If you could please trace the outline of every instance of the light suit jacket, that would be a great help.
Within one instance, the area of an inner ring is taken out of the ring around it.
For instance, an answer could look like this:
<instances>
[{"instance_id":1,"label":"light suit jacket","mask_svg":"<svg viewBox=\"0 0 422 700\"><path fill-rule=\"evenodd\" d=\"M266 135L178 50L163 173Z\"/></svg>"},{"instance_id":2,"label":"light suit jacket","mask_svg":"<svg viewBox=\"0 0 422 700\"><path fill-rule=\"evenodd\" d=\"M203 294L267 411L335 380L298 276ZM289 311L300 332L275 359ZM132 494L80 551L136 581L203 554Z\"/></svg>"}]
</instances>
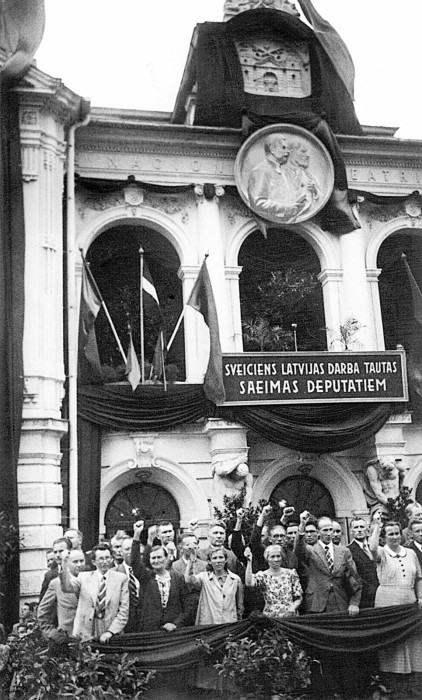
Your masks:
<instances>
[{"instance_id":1,"label":"light suit jacket","mask_svg":"<svg viewBox=\"0 0 422 700\"><path fill-rule=\"evenodd\" d=\"M74 592L68 593L64 592L61 587L60 579L57 577L50 581L49 585L38 607L37 618L44 633L48 638L53 631L58 629L65 631L68 635L72 635L73 626L78 602L78 598Z\"/></svg>"},{"instance_id":2,"label":"light suit jacket","mask_svg":"<svg viewBox=\"0 0 422 700\"><path fill-rule=\"evenodd\" d=\"M324 612L339 612L347 609L350 604L359 606L362 592L362 583L355 566L351 553L348 548L342 545L334 545L334 567L331 573L326 559L325 550L319 541L313 546L306 545L304 536L299 534L295 550L299 561L305 563L308 568L308 583L305 596L306 611L311 613Z\"/></svg>"},{"instance_id":3,"label":"light suit jacket","mask_svg":"<svg viewBox=\"0 0 422 700\"><path fill-rule=\"evenodd\" d=\"M99 579L97 571L79 573L77 578L71 577L67 572L63 572L60 576L63 591L74 591L79 599L73 629L73 636L79 637L83 640L97 638L107 631L115 635L123 631L128 621L129 615L129 597L128 582L125 575L111 568L108 573L104 618L98 620L95 616L96 603L99 589Z\"/></svg>"}]
</instances>

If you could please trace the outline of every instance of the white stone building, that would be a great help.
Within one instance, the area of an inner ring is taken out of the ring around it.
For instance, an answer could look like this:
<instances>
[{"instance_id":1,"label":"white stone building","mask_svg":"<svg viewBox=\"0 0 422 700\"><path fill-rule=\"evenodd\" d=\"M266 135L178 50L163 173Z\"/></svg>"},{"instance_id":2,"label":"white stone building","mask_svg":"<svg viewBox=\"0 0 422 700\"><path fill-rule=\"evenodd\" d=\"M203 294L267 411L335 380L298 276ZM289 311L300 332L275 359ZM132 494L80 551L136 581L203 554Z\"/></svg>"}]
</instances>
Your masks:
<instances>
[{"instance_id":1,"label":"white stone building","mask_svg":"<svg viewBox=\"0 0 422 700\"><path fill-rule=\"evenodd\" d=\"M108 256L115 259L128 240L140 243L147 252L150 269L166 269L174 289L171 301L178 313L189 296L206 253L214 293L223 353L242 353L242 274L258 249L247 241L261 240L259 252L266 246L256 219L237 193L233 167L244 138L240 127L195 124L195 41L173 114L91 107L61 83L32 66L15 90L19 97L25 227L24 401L18 472L19 525L23 536L21 558L21 596L36 598L45 569L45 551L66 525L78 525L78 502L86 496L76 438L76 381L78 314L82 269L80 250L89 258L94 276ZM92 481L92 527L104 536L140 515L149 520L167 516L183 529L191 518L198 517L203 535L213 514L215 465L225 460L246 461L253 476L253 503L285 495L299 506L305 502L312 508L331 512L343 524L347 539L347 521L355 514L370 514L364 479L366 461L377 456L393 456L407 468L404 484L422 501L422 423L412 403L400 403L375 433L344 449L321 451L272 441L262 433L230 418L203 416L162 429L100 428L101 456L96 482ZM325 320L326 350L347 318L357 318L360 325L355 339L361 351L393 350L398 342L410 350L412 315L410 287L403 283L397 296L396 252L403 249L419 284L422 258L422 197L418 194L422 181L422 143L396 139L392 128L364 128L363 135L337 136L362 228L341 235L324 229L316 218L291 226L269 225L267 243L274 255L286 245L291 266L303 255L317 273ZM188 307L175 355L183 383L201 385L208 361L208 331L200 315ZM395 293L397 323L388 318ZM157 290L168 293L161 278L155 278ZM127 280L123 261L120 272L122 290ZM117 360L101 357L104 363L116 366ZM101 334L106 332L103 325L97 332L101 352ZM109 283L113 290L120 289L115 280ZM127 351L127 335L121 342Z\"/></svg>"}]
</instances>

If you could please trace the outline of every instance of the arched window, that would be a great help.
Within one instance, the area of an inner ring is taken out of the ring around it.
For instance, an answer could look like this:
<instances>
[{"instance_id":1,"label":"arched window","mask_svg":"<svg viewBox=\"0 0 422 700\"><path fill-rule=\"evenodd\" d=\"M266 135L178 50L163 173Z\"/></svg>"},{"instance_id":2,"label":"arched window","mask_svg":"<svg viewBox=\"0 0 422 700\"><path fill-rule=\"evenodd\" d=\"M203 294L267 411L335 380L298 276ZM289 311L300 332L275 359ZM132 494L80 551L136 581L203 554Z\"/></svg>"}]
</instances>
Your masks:
<instances>
[{"instance_id":1,"label":"arched window","mask_svg":"<svg viewBox=\"0 0 422 700\"><path fill-rule=\"evenodd\" d=\"M306 510L316 517L324 515L334 518L335 514L334 502L329 492L321 482L306 475L290 476L278 484L271 495L270 502L278 502L283 499L290 505L294 506L298 518L300 513Z\"/></svg>"},{"instance_id":2,"label":"arched window","mask_svg":"<svg viewBox=\"0 0 422 700\"><path fill-rule=\"evenodd\" d=\"M320 265L317 255L311 246L295 232L273 228L269 231L266 240L258 230L251 234L244 242L239 253L239 263L243 268L240 278L240 287L243 345L245 351L291 351L295 350L293 327L296 323L297 343L297 350L326 350L326 332L322 290L318 277Z\"/></svg>"},{"instance_id":3,"label":"arched window","mask_svg":"<svg viewBox=\"0 0 422 700\"><path fill-rule=\"evenodd\" d=\"M125 352L129 343L128 322L131 327L135 350L140 360L140 246L144 251L144 260L156 289L165 323L165 332L168 340L182 309L182 286L177 274L180 264L178 255L166 238L152 229L138 225L118 225L102 233L90 246L87 257L92 273L103 296ZM122 358L104 312L100 310L95 325L104 380L117 381L124 379L124 370ZM147 296L144 292L144 327L145 375L148 379L158 338L160 324L159 315L154 304L147 304ZM181 328L169 353L166 363L168 380L183 380L185 376L183 328Z\"/></svg>"},{"instance_id":4,"label":"arched window","mask_svg":"<svg viewBox=\"0 0 422 700\"><path fill-rule=\"evenodd\" d=\"M413 327L413 308L410 284L404 263L402 259L402 253L406 255L408 263L419 287L422 291L422 242L420 235L404 232L399 232L392 235L383 242L378 253L377 265L381 270L379 281L379 289L385 345L386 349L395 349L398 344L402 344L407 351L411 347Z\"/></svg>"},{"instance_id":5,"label":"arched window","mask_svg":"<svg viewBox=\"0 0 422 700\"><path fill-rule=\"evenodd\" d=\"M169 492L158 484L144 482L128 485L114 496L107 507L105 517L106 537L110 538L117 530L122 529L131 534L133 530L133 523L141 518L145 523L144 535L146 539L148 527L161 520L171 521L176 532L179 528L180 522L180 513L176 502Z\"/></svg>"}]
</instances>

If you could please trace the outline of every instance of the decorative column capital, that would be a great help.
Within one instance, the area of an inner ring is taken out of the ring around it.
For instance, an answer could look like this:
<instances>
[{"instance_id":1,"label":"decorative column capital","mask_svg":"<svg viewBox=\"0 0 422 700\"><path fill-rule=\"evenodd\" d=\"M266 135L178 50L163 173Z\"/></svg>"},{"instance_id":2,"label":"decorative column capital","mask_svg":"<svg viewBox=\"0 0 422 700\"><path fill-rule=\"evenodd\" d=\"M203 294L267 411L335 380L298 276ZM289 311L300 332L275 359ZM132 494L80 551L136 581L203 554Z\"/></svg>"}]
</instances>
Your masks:
<instances>
[{"instance_id":1,"label":"decorative column capital","mask_svg":"<svg viewBox=\"0 0 422 700\"><path fill-rule=\"evenodd\" d=\"M225 188L220 185L215 185L211 183L205 183L201 184L194 185L194 192L196 196L197 203L202 203L204 200L217 203L219 202L219 198L225 194Z\"/></svg>"}]
</instances>

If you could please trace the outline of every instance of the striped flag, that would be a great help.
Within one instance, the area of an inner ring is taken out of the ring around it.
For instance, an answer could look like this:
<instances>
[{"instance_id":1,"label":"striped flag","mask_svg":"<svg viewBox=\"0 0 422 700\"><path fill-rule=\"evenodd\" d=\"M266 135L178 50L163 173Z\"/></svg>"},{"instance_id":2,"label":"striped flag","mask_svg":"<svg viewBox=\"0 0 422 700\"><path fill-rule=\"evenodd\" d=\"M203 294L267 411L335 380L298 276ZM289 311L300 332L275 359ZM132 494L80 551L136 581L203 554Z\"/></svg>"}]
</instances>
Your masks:
<instances>
[{"instance_id":1,"label":"striped flag","mask_svg":"<svg viewBox=\"0 0 422 700\"><path fill-rule=\"evenodd\" d=\"M94 324L99 311L101 307L101 301L90 279L84 263L82 274L82 282L80 306L79 321L78 346L78 379L82 384L94 381L100 381L102 377L101 373L99 356Z\"/></svg>"},{"instance_id":2,"label":"striped flag","mask_svg":"<svg viewBox=\"0 0 422 700\"><path fill-rule=\"evenodd\" d=\"M126 366L126 371L125 373L132 387L132 391L135 391L140 382L141 378L141 371L138 359L135 350L133 343L132 334L130 330L129 334L130 338L129 343Z\"/></svg>"},{"instance_id":3,"label":"striped flag","mask_svg":"<svg viewBox=\"0 0 422 700\"><path fill-rule=\"evenodd\" d=\"M143 261L143 274L141 284L142 282L142 289L145 294L144 299L147 304L155 304L158 311L162 319L162 314L157 292L150 273L147 265L145 261Z\"/></svg>"},{"instance_id":4,"label":"striped flag","mask_svg":"<svg viewBox=\"0 0 422 700\"><path fill-rule=\"evenodd\" d=\"M222 367L222 354L219 333L218 317L211 283L205 258L187 303L197 311L202 314L205 322L209 329L210 341L210 353L208 365L204 380L204 392L208 399L218 405L224 403L226 396L223 382Z\"/></svg>"}]
</instances>

